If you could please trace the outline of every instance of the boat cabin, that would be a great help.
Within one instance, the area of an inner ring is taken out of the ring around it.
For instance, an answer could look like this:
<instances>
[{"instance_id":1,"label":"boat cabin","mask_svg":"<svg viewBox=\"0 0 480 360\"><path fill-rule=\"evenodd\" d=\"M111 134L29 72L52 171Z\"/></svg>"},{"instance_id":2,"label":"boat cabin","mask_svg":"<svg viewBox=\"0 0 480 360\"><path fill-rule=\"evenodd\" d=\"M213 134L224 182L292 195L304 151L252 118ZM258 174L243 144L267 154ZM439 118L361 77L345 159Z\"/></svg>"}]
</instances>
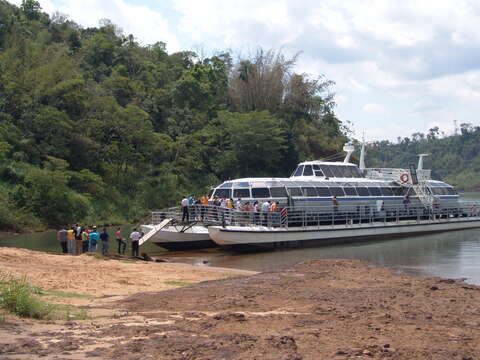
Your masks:
<instances>
[{"instance_id":1,"label":"boat cabin","mask_svg":"<svg viewBox=\"0 0 480 360\"><path fill-rule=\"evenodd\" d=\"M281 200L289 197L296 198L307 198L319 200L328 200L334 197L355 200L398 200L402 198L406 195L415 196L415 190L411 187L403 186L395 182L390 182L378 180L373 180L362 178L349 179L349 181L340 181L297 179L295 176L290 178L246 178L227 181L213 190L212 197L240 199L247 201L252 201L262 199ZM432 180L427 182L428 187L433 195L438 196L458 196L453 187L445 183L438 181Z\"/></svg>"}]
</instances>

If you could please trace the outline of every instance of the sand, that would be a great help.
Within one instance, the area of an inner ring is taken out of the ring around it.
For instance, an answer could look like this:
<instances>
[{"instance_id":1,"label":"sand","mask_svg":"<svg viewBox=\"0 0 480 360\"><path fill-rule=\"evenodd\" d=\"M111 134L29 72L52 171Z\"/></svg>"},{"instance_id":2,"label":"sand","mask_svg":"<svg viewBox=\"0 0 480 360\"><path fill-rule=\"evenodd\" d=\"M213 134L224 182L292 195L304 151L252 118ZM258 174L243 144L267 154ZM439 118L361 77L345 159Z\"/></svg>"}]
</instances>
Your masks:
<instances>
[{"instance_id":1,"label":"sand","mask_svg":"<svg viewBox=\"0 0 480 360\"><path fill-rule=\"evenodd\" d=\"M460 280L406 276L356 260L321 260L302 263L287 270L261 273L239 273L234 276L234 270L197 268L186 265L141 263L131 264L85 258L0 249L0 268L26 273L24 266L37 274L31 278L36 283L89 293L95 296L86 307L93 315L89 320L47 322L9 318L0 328L0 359L29 359L41 357L47 359L105 359L128 360L153 359L227 359L306 360L329 359L446 359L471 360L480 358L480 287L466 284ZM88 285L89 281L71 284L82 277L67 278L78 272L94 283L97 272L86 270L101 269L103 285ZM8 251L10 256L27 255L29 265L13 264L4 258ZM115 283L115 276L104 274L119 269L128 281L122 287ZM166 285L163 281L188 281L202 281L188 286ZM142 284L135 284L134 278L123 274L129 270L141 275ZM49 261L56 260L56 274L44 275L53 268ZM129 289L135 292L128 296Z\"/></svg>"}]
</instances>

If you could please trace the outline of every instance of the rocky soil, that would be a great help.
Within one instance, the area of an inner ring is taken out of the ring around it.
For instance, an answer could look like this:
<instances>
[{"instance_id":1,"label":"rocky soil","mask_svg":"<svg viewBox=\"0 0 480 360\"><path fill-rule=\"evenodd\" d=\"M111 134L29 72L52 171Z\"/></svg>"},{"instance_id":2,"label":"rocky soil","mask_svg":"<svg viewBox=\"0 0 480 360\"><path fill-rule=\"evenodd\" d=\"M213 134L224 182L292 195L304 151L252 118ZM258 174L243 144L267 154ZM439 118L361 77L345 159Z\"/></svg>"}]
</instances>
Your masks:
<instances>
[{"instance_id":1,"label":"rocky soil","mask_svg":"<svg viewBox=\"0 0 480 360\"><path fill-rule=\"evenodd\" d=\"M272 272L213 280L157 292L144 292L125 297L98 297L86 307L97 316L89 320L51 323L10 319L0 327L0 359L30 359L34 358L59 359L114 359L118 360L163 359L264 359L268 360L347 359L449 359L467 360L480 359L480 287L450 279L410 277L354 260L320 260L300 264L286 271Z\"/></svg>"}]
</instances>

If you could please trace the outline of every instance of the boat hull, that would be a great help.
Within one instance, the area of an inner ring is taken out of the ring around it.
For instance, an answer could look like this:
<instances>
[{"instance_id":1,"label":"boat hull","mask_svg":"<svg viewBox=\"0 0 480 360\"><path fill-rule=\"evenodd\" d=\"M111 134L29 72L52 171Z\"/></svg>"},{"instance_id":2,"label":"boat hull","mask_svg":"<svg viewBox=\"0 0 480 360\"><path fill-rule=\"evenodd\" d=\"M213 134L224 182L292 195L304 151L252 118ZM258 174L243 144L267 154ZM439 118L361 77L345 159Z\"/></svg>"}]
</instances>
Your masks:
<instances>
[{"instance_id":1,"label":"boat hull","mask_svg":"<svg viewBox=\"0 0 480 360\"><path fill-rule=\"evenodd\" d=\"M338 225L319 227L280 228L254 227L225 227L215 226L209 227L210 238L221 247L239 248L256 246L263 247L288 247L325 244L366 240L387 236L392 237L401 237L414 235L476 228L480 228L480 217L470 219L463 219L459 218L430 221L426 220L368 224Z\"/></svg>"},{"instance_id":2,"label":"boat hull","mask_svg":"<svg viewBox=\"0 0 480 360\"><path fill-rule=\"evenodd\" d=\"M168 226L162 229L153 235L149 241L163 248L170 250L182 250L197 249L214 247L218 246L210 239L207 227L195 225L182 232L180 231L182 227L176 226ZM145 227L145 230L148 230L148 225L146 225L141 228Z\"/></svg>"}]
</instances>

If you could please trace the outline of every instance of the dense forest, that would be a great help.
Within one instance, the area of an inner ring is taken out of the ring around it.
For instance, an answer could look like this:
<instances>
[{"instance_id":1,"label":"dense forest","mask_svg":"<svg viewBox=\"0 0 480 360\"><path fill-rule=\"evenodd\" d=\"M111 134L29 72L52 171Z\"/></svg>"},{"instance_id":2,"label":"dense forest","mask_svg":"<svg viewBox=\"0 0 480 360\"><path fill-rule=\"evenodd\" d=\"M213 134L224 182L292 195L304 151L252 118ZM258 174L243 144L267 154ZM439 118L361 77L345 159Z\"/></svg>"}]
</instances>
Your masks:
<instances>
[{"instance_id":1,"label":"dense forest","mask_svg":"<svg viewBox=\"0 0 480 360\"><path fill-rule=\"evenodd\" d=\"M208 58L189 51L167 54L165 43L159 42L146 46L140 45L132 35L124 35L116 25L103 19L97 28L84 28L58 13L51 15L44 13L36 0L24 0L20 7L0 0L0 202L0 229L39 228L75 222L114 223L138 220L151 209L177 204L183 193L203 193L224 179L245 176L279 175L288 176L298 161L328 156L339 151L346 139L346 130L335 114L331 80L294 72L296 57L287 58L275 50L260 50L247 56L234 58L231 52L218 53Z\"/></svg>"},{"instance_id":2,"label":"dense forest","mask_svg":"<svg viewBox=\"0 0 480 360\"><path fill-rule=\"evenodd\" d=\"M480 190L480 127L467 123L463 123L455 135L446 136L441 133L438 127L431 128L427 134L415 133L410 137L398 138L397 142L381 141L373 143L369 148L367 158L367 166L374 167L406 167L410 164L416 164L418 160L417 154L426 153L431 155L425 159L425 168L431 169L433 178L445 181L456 186L461 190Z\"/></svg>"}]
</instances>

